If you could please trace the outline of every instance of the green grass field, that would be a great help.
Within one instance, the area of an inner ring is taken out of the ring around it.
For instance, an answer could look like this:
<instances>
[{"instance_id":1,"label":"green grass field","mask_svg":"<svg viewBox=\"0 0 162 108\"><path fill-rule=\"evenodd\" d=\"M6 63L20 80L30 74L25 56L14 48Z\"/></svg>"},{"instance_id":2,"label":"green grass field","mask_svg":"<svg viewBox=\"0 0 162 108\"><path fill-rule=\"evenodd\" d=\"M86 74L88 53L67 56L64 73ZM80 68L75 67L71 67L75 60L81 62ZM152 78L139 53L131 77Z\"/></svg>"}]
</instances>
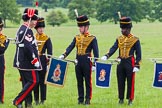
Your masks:
<instances>
[{"instance_id":1,"label":"green grass field","mask_svg":"<svg viewBox=\"0 0 162 108\"><path fill-rule=\"evenodd\" d=\"M154 63L150 62L149 58L158 57L162 57L162 23L133 23L132 33L140 38L141 43L142 47L142 62L140 72L136 73L135 88L135 98L132 108L161 108L162 90L158 89L152 87L152 84L154 72ZM90 106L78 105L77 102L77 90L75 73L73 64L69 63L69 66L68 70L65 84L63 88L56 87L54 86L48 85L47 96L47 100L44 105L36 106L34 104L34 108L82 108L86 107L93 108L125 108L129 107L126 99L124 105L118 105L118 100L116 72L116 65L113 65L112 69L111 78L110 88L105 89L97 88L95 85L95 72L92 73L93 85L93 95ZM7 108L14 108L12 101L15 97L21 90L21 83L19 80L19 74L17 69L13 68L13 61L15 50L15 44L10 44L5 54L6 60L5 84L5 102L2 106L1 104L0 107ZM51 37L53 43L54 55L57 57L63 53L65 49L71 42L74 36L79 33L78 29L74 21L73 26L69 26L65 25L64 26L56 27L47 26L45 30L46 34ZM120 34L120 30L119 25L109 24L111 23L97 24L93 25L92 22L90 28L90 33L95 35L98 40L99 49L100 53L100 57L104 55L113 44L115 40ZM15 37L16 32L18 28L5 28L3 33L10 37ZM76 49L74 49L68 57L68 59L75 60L75 53ZM110 58L116 58L118 54L118 50L117 52Z\"/></svg>"}]
</instances>

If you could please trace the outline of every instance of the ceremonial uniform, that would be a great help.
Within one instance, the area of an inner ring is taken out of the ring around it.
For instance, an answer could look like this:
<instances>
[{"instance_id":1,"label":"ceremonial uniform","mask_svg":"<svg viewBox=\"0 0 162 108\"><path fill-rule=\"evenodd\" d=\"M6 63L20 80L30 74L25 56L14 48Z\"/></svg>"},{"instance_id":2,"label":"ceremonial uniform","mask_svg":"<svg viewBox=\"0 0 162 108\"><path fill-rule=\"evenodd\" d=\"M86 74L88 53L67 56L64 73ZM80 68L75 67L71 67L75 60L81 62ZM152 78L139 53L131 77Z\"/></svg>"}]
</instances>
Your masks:
<instances>
[{"instance_id":1,"label":"ceremonial uniform","mask_svg":"<svg viewBox=\"0 0 162 108\"><path fill-rule=\"evenodd\" d=\"M26 8L22 17L23 21L24 19L24 24L20 27L17 33L16 40L16 51L14 61L14 67L16 67L19 71L22 81L23 87L21 91L16 97L13 102L13 104L19 108L22 108L22 105L21 105L24 100L26 100L26 105L25 107L31 106L31 92L38 82L39 80L37 71L42 69L38 54L38 50L36 40L31 29L32 28L33 28L37 20L38 11L34 9L32 9Z\"/></svg>"},{"instance_id":2,"label":"ceremonial uniform","mask_svg":"<svg viewBox=\"0 0 162 108\"><path fill-rule=\"evenodd\" d=\"M119 102L121 105L124 101L125 83L126 79L127 81L127 94L126 98L130 101L128 101L128 105L131 105L134 98L134 90L135 76L135 72L139 70L140 69L141 55L141 47L139 38L130 33L130 31L127 33L125 33L129 35L124 35L126 34L122 33L122 35L117 38L114 44L110 49L108 53L103 57L101 59L105 58L104 57L108 58L112 56L119 47L119 55L118 59L120 59L121 60L119 64L117 66L117 78L118 86L119 100L120 98ZM132 26L131 19L128 17L124 17L120 19L120 26L122 30L122 32L124 32L123 28L124 29L128 29L130 30ZM136 57L133 56L136 55Z\"/></svg>"},{"instance_id":3,"label":"ceremonial uniform","mask_svg":"<svg viewBox=\"0 0 162 108\"><path fill-rule=\"evenodd\" d=\"M39 102L39 92L40 90L40 97L41 95L40 100L41 100L40 104L41 103L43 104L46 99L46 84L44 84L46 71L47 71L47 66L49 63L50 58L52 55L52 43L50 38L45 34L44 33L44 29L45 25L44 18L39 18L36 26L35 27L36 31L37 29L36 38L38 45L38 47L39 55L42 66L43 69L40 71L38 71L39 78L39 82L37 86L35 87L34 92L34 99L37 105ZM46 53L47 51L47 55L46 57Z\"/></svg>"},{"instance_id":4,"label":"ceremonial uniform","mask_svg":"<svg viewBox=\"0 0 162 108\"><path fill-rule=\"evenodd\" d=\"M9 40L7 38L3 33L2 35L2 31L3 25L1 17L0 20L0 104L4 103L4 80L5 66L5 61L4 54L6 50L7 49L9 44Z\"/></svg>"},{"instance_id":5,"label":"ceremonial uniform","mask_svg":"<svg viewBox=\"0 0 162 108\"><path fill-rule=\"evenodd\" d=\"M84 32L80 34L75 36L72 42L67 48L65 53L63 54L64 58L68 56L69 54L73 49L76 45L77 50L76 54L76 58L78 62L76 66L75 67L76 76L77 80L78 95L78 104L82 104L84 101L84 94L86 94L85 97L85 104L90 104L90 100L92 97L92 80L91 76L92 70L92 63L88 57L89 57L93 56L91 55L92 49L95 58L98 58L99 56L98 46L96 37L92 35L87 32ZM87 16L83 15L84 16L77 17L77 22L79 27L85 26L89 27L89 21ZM84 92L84 81L85 79L86 93L84 93Z\"/></svg>"}]
</instances>

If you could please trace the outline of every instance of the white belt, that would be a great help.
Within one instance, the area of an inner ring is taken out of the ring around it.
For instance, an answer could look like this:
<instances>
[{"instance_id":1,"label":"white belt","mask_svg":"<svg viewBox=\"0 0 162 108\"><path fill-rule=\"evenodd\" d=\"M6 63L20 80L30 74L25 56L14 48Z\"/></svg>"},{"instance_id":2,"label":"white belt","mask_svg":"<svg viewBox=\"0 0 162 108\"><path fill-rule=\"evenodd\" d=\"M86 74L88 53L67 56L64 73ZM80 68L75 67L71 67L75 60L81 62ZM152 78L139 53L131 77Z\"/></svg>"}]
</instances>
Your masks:
<instances>
[{"instance_id":1,"label":"white belt","mask_svg":"<svg viewBox=\"0 0 162 108\"><path fill-rule=\"evenodd\" d=\"M24 47L24 44L18 44L18 47Z\"/></svg>"}]
</instances>

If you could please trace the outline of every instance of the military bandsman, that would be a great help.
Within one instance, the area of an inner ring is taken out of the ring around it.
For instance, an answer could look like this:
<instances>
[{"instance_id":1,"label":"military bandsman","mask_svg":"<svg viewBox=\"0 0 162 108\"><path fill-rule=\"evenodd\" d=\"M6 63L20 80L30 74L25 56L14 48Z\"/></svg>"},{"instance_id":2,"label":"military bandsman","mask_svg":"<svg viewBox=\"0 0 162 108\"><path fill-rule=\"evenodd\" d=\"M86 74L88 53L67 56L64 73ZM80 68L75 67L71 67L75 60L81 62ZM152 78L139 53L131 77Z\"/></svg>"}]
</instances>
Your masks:
<instances>
[{"instance_id":1,"label":"military bandsman","mask_svg":"<svg viewBox=\"0 0 162 108\"><path fill-rule=\"evenodd\" d=\"M92 51L93 49L93 54L95 58L98 58L99 56L98 45L96 37L88 32L90 23L88 17L85 15L83 15L76 18L80 33L81 34L76 35L73 40L71 44L68 46L66 50L59 58L62 59L66 58L68 56L75 46L76 46L77 51L76 52L76 58L78 62L76 66L75 67L76 76L77 80L78 96L78 104L82 104L89 105L92 97L92 75L91 77L92 71L92 63L90 59L87 57L91 57L92 55ZM86 89L84 93L84 79L85 81L85 87Z\"/></svg>"},{"instance_id":2,"label":"military bandsman","mask_svg":"<svg viewBox=\"0 0 162 108\"><path fill-rule=\"evenodd\" d=\"M25 99L25 107L31 107L32 103L31 93L34 88L38 82L39 80L39 79L37 71L41 70L42 68L38 54L38 48L35 37L32 30L36 25L38 17L38 10L34 9L26 8L23 13L22 18L24 22L20 27L18 30L16 38L16 51L14 59L14 67L16 67L19 71L22 81L23 87L21 91L16 97L13 102L13 104L19 108L22 108L22 103Z\"/></svg>"},{"instance_id":3,"label":"military bandsman","mask_svg":"<svg viewBox=\"0 0 162 108\"><path fill-rule=\"evenodd\" d=\"M50 59L52 55L53 50L52 49L52 43L50 37L48 36L44 33L45 23L44 18L39 18L35 27L35 28L37 32L35 36L36 36L37 44L38 42L38 47L39 55L42 66L42 70L40 71L38 71L39 78L39 82L37 86L35 87L34 92L34 99L37 106L40 103L41 104L44 104L44 102L46 99L46 84L44 84L46 71L47 71L47 67L49 64ZM39 103L39 98L40 100L40 101ZM39 97L40 95L40 98Z\"/></svg>"},{"instance_id":4,"label":"military bandsman","mask_svg":"<svg viewBox=\"0 0 162 108\"><path fill-rule=\"evenodd\" d=\"M5 66L5 61L4 54L6 50L7 49L9 44L9 40L7 39L7 35L6 37L2 32L3 29L3 25L2 18L0 18L0 104L3 104L4 102L4 80Z\"/></svg>"},{"instance_id":5,"label":"military bandsman","mask_svg":"<svg viewBox=\"0 0 162 108\"><path fill-rule=\"evenodd\" d=\"M138 72L140 68L141 58L141 47L139 38L131 34L132 22L130 17L122 17L120 20L120 26L122 35L117 38L114 44L110 49L109 52L102 57L101 58L102 60L106 60L112 56L119 47L119 55L118 59L120 59L120 63L117 66L117 76L118 88L119 104L123 104L124 102L125 83L126 79L127 81L127 94L126 98L128 99L128 105L132 105L132 102L134 98L134 94L135 72Z\"/></svg>"}]
</instances>

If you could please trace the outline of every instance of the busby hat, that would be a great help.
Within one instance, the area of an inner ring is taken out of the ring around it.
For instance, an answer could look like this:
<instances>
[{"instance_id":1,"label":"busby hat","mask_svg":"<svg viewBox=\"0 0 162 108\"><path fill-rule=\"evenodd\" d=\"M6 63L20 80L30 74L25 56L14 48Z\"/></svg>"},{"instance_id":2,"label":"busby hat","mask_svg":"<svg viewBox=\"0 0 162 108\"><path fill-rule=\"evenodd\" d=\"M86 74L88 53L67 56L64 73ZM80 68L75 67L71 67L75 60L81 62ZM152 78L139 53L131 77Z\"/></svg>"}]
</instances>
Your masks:
<instances>
[{"instance_id":1,"label":"busby hat","mask_svg":"<svg viewBox=\"0 0 162 108\"><path fill-rule=\"evenodd\" d=\"M35 9L26 8L24 11L23 16L22 14L22 19L25 21L29 20L31 17L31 20L37 20L38 18L38 11L39 10Z\"/></svg>"},{"instance_id":2,"label":"busby hat","mask_svg":"<svg viewBox=\"0 0 162 108\"><path fill-rule=\"evenodd\" d=\"M4 27L3 26L3 22L1 17L0 19L0 28Z\"/></svg>"},{"instance_id":3,"label":"busby hat","mask_svg":"<svg viewBox=\"0 0 162 108\"><path fill-rule=\"evenodd\" d=\"M120 18L120 28L132 28L132 22L130 17L124 17Z\"/></svg>"},{"instance_id":4,"label":"busby hat","mask_svg":"<svg viewBox=\"0 0 162 108\"><path fill-rule=\"evenodd\" d=\"M85 15L81 15L83 16L80 16L76 18L77 22L78 27L79 26L83 26L90 25L90 23L88 17Z\"/></svg>"},{"instance_id":5,"label":"busby hat","mask_svg":"<svg viewBox=\"0 0 162 108\"><path fill-rule=\"evenodd\" d=\"M37 23L35 27L36 30L38 27L45 27L45 23L44 18L40 17L42 18L38 18Z\"/></svg>"}]
</instances>

